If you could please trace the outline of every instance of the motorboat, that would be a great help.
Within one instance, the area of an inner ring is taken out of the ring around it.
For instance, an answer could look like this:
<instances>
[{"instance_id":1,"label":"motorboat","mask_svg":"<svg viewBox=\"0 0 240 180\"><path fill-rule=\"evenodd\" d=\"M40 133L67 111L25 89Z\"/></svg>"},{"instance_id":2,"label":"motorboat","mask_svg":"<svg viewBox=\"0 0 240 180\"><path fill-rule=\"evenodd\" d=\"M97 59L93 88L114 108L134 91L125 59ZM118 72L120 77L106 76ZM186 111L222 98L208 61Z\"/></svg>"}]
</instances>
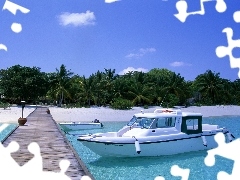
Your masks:
<instances>
[{"instance_id":1,"label":"motorboat","mask_svg":"<svg viewBox=\"0 0 240 180\"><path fill-rule=\"evenodd\" d=\"M61 125L63 127L64 127L69 130L83 130L94 129L98 129L103 128L103 124L98 120L95 119L94 121L89 123L79 122L63 122L58 124Z\"/></svg>"},{"instance_id":2,"label":"motorboat","mask_svg":"<svg viewBox=\"0 0 240 180\"><path fill-rule=\"evenodd\" d=\"M235 137L224 127L220 128L218 125L202 124L202 113L184 112L180 109L160 108L162 109L157 109L152 113L145 113L143 112L135 114L125 127L116 132L88 134L78 136L77 140L97 154L101 156L127 157L150 156L156 156L169 155L194 151L205 150L214 148L218 146L214 138L217 133L221 133L225 134L227 141L231 141Z\"/></svg>"}]
</instances>

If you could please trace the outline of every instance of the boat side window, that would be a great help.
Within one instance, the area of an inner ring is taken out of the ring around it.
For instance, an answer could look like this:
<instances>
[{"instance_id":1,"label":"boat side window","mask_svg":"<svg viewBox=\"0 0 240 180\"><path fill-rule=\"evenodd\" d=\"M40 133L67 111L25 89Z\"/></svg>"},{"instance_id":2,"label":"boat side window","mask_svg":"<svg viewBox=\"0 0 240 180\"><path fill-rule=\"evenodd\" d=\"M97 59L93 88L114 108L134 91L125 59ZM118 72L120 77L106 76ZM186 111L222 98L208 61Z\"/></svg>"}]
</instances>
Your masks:
<instances>
[{"instance_id":1,"label":"boat side window","mask_svg":"<svg viewBox=\"0 0 240 180\"><path fill-rule=\"evenodd\" d=\"M158 128L164 128L171 127L175 127L176 117L165 117L161 118L158 118L156 126Z\"/></svg>"},{"instance_id":2,"label":"boat side window","mask_svg":"<svg viewBox=\"0 0 240 180\"><path fill-rule=\"evenodd\" d=\"M186 120L187 130L198 130L198 119L188 119Z\"/></svg>"},{"instance_id":3,"label":"boat side window","mask_svg":"<svg viewBox=\"0 0 240 180\"><path fill-rule=\"evenodd\" d=\"M148 128L146 129L152 128L152 124L155 119L153 118L142 118L141 122L142 126L142 128Z\"/></svg>"}]
</instances>

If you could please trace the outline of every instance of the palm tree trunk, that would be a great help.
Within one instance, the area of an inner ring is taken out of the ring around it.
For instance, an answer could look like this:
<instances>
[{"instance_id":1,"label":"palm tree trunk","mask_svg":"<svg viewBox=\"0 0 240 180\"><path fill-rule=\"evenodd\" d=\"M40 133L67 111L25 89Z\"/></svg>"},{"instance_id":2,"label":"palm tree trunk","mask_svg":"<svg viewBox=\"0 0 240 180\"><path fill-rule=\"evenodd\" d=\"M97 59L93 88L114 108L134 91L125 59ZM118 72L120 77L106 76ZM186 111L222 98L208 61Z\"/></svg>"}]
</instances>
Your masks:
<instances>
[{"instance_id":1,"label":"palm tree trunk","mask_svg":"<svg viewBox=\"0 0 240 180\"><path fill-rule=\"evenodd\" d=\"M60 107L62 107L63 97L63 90L60 97Z\"/></svg>"}]
</instances>

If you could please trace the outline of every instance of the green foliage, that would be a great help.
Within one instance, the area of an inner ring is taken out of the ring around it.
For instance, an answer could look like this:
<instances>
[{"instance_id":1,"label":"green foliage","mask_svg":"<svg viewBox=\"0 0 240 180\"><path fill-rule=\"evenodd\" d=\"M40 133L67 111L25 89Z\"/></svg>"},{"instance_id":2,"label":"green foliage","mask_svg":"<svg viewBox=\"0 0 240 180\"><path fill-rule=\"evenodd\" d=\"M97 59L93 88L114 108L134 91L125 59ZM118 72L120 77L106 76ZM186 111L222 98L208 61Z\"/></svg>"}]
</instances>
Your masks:
<instances>
[{"instance_id":1,"label":"green foliage","mask_svg":"<svg viewBox=\"0 0 240 180\"><path fill-rule=\"evenodd\" d=\"M62 102L63 104L64 97L69 98L71 99L71 95L69 92L71 85L71 77L73 74L74 73L69 71L71 70L67 70L65 65L62 64L60 67L60 69L56 69L56 72L54 73L49 74L50 78L50 88L48 92L48 96L55 100L58 100L61 107Z\"/></svg>"},{"instance_id":2,"label":"green foliage","mask_svg":"<svg viewBox=\"0 0 240 180\"><path fill-rule=\"evenodd\" d=\"M144 109L148 109L148 105L144 105Z\"/></svg>"},{"instance_id":3,"label":"green foliage","mask_svg":"<svg viewBox=\"0 0 240 180\"><path fill-rule=\"evenodd\" d=\"M219 97L222 96L223 96L222 92L226 92L228 91L224 91L224 88L223 79L221 78L219 73L215 73L210 70L208 70L203 74L201 74L197 76L193 84L197 90L201 93L202 97L202 99L200 99L200 102L204 102L202 103L208 105L212 104L221 103L222 100L219 99L223 99Z\"/></svg>"},{"instance_id":4,"label":"green foliage","mask_svg":"<svg viewBox=\"0 0 240 180\"><path fill-rule=\"evenodd\" d=\"M0 70L0 76L1 82L0 80L1 93L5 95L3 96L7 99L10 99L10 101L19 102L22 100L34 100L38 98L38 97L45 96L49 86L48 82L48 78L46 74L40 71L40 68L34 67L33 68L27 67L23 67L19 65L15 65L5 70L4 69Z\"/></svg>"},{"instance_id":5,"label":"green foliage","mask_svg":"<svg viewBox=\"0 0 240 180\"><path fill-rule=\"evenodd\" d=\"M69 104L68 104L64 107L67 108L79 108L86 107L84 108L90 107L80 103L71 103Z\"/></svg>"},{"instance_id":6,"label":"green foliage","mask_svg":"<svg viewBox=\"0 0 240 180\"><path fill-rule=\"evenodd\" d=\"M110 107L114 109L127 110L132 109L133 104L132 103L130 100L123 99L119 98L115 99L114 100L111 104Z\"/></svg>"},{"instance_id":7,"label":"green foliage","mask_svg":"<svg viewBox=\"0 0 240 180\"><path fill-rule=\"evenodd\" d=\"M10 107L11 105L9 103L5 102L0 102L0 108L6 109Z\"/></svg>"},{"instance_id":8,"label":"green foliage","mask_svg":"<svg viewBox=\"0 0 240 180\"><path fill-rule=\"evenodd\" d=\"M174 94L169 94L167 95L168 97L167 96L168 101L163 102L162 105L164 107L173 108L171 107L175 106L179 104L179 97Z\"/></svg>"},{"instance_id":9,"label":"green foliage","mask_svg":"<svg viewBox=\"0 0 240 180\"><path fill-rule=\"evenodd\" d=\"M153 91L153 88L147 85L147 84L145 81L145 74L142 72L135 72L132 74L132 78L129 82L129 88L126 94L127 94L128 98L132 100L133 105L139 105L141 106L147 104L151 104L153 98L152 98L153 96L151 92Z\"/></svg>"},{"instance_id":10,"label":"green foliage","mask_svg":"<svg viewBox=\"0 0 240 180\"><path fill-rule=\"evenodd\" d=\"M18 103L22 100L28 101L37 101L45 103L54 102L58 101L58 105L67 104L67 107L89 107L93 105L102 106L107 106L110 104L113 109L130 109L134 106L142 106L146 108L151 105L158 105L166 107L171 107L177 105L188 105L199 104L203 105L226 104L240 104L240 80L238 79L233 82L226 79L221 78L219 73L216 73L209 70L202 74L198 75L194 81L187 81L178 74L169 70L155 68L146 73L134 71L129 72L123 75L115 75L115 69L106 69L102 72L98 71L88 77L76 75L73 76L73 72L68 71L66 66L62 64L59 69L52 73L42 73L39 68L22 67L19 65L13 66L5 70L0 70L0 96L11 103Z\"/></svg>"}]
</instances>

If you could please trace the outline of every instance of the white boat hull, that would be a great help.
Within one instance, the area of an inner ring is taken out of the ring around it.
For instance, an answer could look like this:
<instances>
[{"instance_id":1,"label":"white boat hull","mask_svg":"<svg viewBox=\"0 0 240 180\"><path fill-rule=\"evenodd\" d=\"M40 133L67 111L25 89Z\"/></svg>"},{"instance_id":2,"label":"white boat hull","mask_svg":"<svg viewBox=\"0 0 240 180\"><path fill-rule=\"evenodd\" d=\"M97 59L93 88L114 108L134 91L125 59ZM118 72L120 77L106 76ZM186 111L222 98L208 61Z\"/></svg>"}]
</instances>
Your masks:
<instances>
[{"instance_id":1,"label":"white boat hull","mask_svg":"<svg viewBox=\"0 0 240 180\"><path fill-rule=\"evenodd\" d=\"M87 147L97 154L101 156L127 157L150 156L159 156L176 154L188 152L195 151L205 150L214 148L218 146L214 138L214 134L205 137L205 142L200 135L190 137L187 135L182 135L175 139L169 140L164 140L156 142L141 142L144 140L141 138L137 138L139 142L140 153L137 152L138 147L135 146L135 138L130 138L122 137L125 143L110 142L112 140L108 138L109 142L100 142L100 139L96 141L97 140L81 140L81 138L78 139ZM120 138L119 142L122 139Z\"/></svg>"},{"instance_id":2,"label":"white boat hull","mask_svg":"<svg viewBox=\"0 0 240 180\"><path fill-rule=\"evenodd\" d=\"M152 113L138 113L134 115L127 125L122 128L117 132L97 133L90 135L82 135L77 139L94 152L101 156L109 156L120 157L125 156L129 157L148 156L157 156L177 154L181 153L211 149L218 146L214 138L217 133L221 133L226 134L227 140L230 141L235 137L225 128L219 128L218 125L206 124L202 124L202 117L201 113L182 112L180 109L166 109L157 109Z\"/></svg>"},{"instance_id":3,"label":"white boat hull","mask_svg":"<svg viewBox=\"0 0 240 180\"><path fill-rule=\"evenodd\" d=\"M103 127L102 123L90 123L74 122L69 123L65 122L67 123L59 123L60 125L65 127L66 128L70 130L81 130L94 129L98 129L103 128Z\"/></svg>"}]
</instances>

